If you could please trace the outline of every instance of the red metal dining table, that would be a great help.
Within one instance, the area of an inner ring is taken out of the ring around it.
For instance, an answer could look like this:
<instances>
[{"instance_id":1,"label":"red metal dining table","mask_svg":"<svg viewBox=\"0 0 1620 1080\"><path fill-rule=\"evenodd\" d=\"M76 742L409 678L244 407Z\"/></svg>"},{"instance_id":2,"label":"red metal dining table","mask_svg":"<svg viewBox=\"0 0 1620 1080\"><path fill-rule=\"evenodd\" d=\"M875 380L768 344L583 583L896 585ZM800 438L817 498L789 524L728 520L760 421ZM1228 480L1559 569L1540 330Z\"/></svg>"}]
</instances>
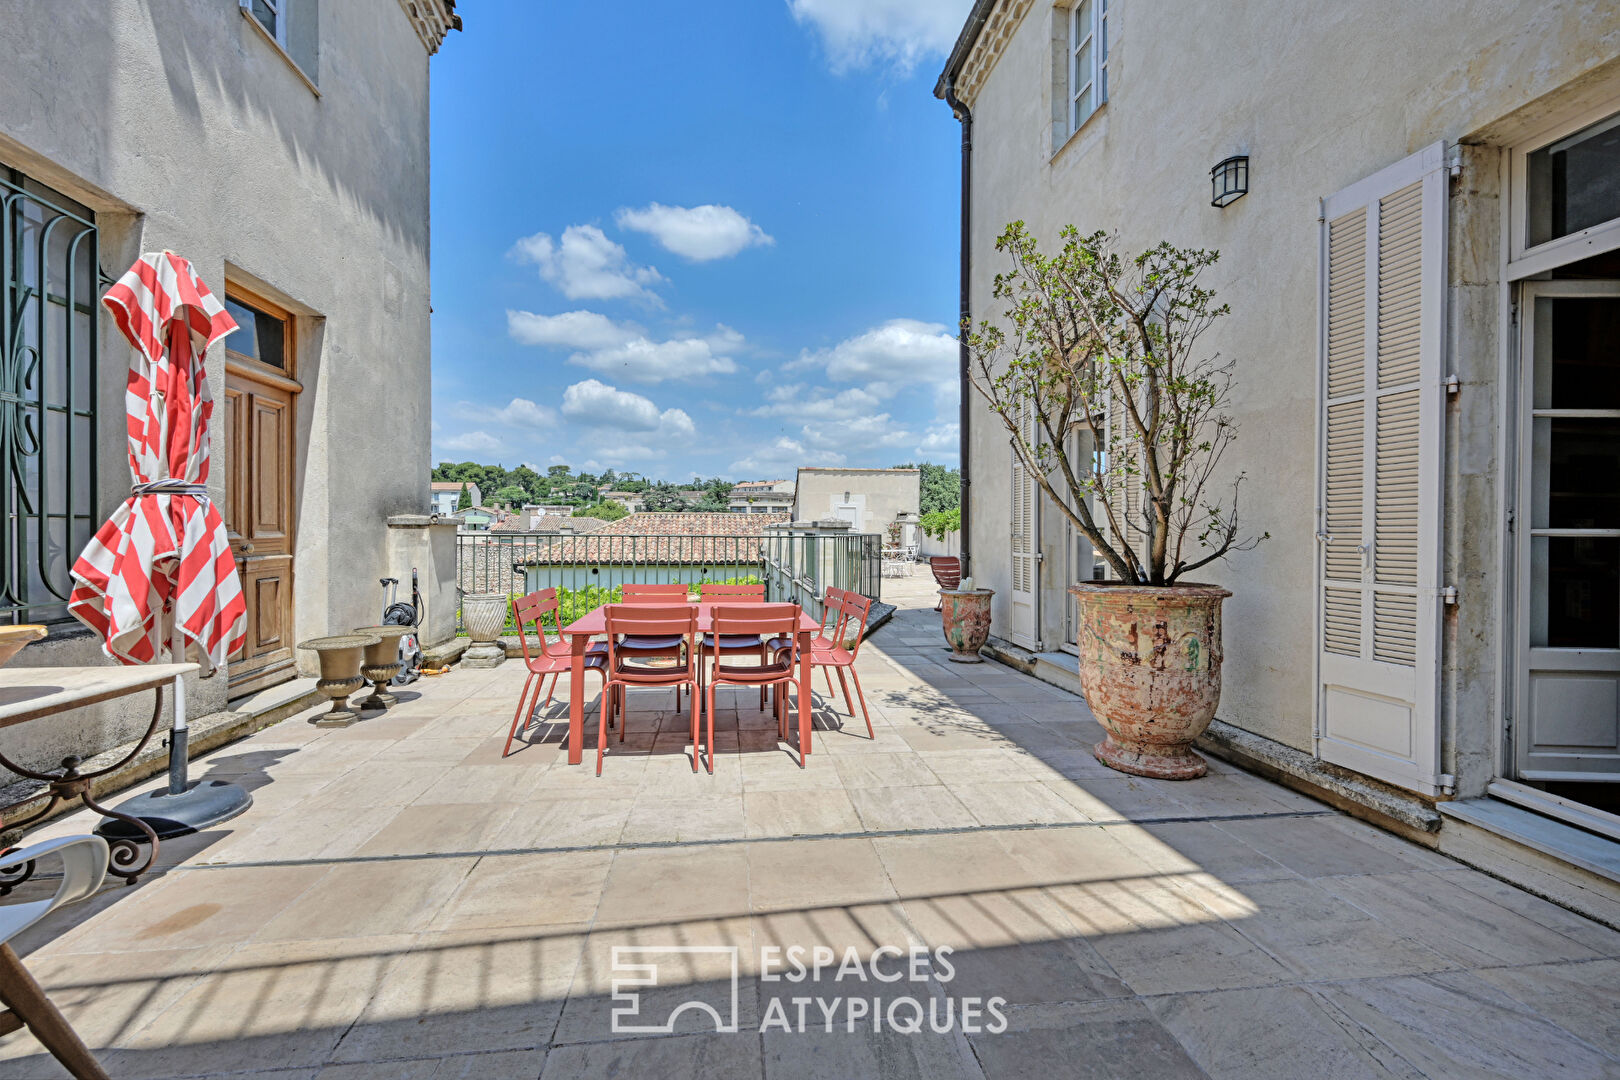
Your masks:
<instances>
[{"instance_id":1,"label":"red metal dining table","mask_svg":"<svg viewBox=\"0 0 1620 1080\"><path fill-rule=\"evenodd\" d=\"M606 634L604 607L599 607L563 628L560 633L571 640L571 664L568 763L581 764L583 753L585 651L592 636ZM798 703L799 748L801 768L811 746L811 637L821 630L821 624L812 616L801 613L798 635L799 652ZM733 604L696 603L699 634L709 632L711 625L711 609L716 606L738 606Z\"/></svg>"}]
</instances>

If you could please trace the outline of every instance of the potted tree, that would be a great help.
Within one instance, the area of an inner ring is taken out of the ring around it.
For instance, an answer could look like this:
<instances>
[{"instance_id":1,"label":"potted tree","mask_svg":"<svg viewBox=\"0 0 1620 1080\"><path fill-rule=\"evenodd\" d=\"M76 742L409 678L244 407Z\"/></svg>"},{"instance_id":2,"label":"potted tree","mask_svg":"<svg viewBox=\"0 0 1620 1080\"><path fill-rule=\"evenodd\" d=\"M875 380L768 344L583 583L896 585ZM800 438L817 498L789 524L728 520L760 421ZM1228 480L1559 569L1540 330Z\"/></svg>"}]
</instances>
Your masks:
<instances>
[{"instance_id":1,"label":"potted tree","mask_svg":"<svg viewBox=\"0 0 1620 1080\"><path fill-rule=\"evenodd\" d=\"M1071 588L1079 609L1079 673L1088 703L1108 734L1093 750L1100 761L1123 772L1171 780L1203 776L1207 764L1190 746L1212 721L1220 695L1221 603L1230 591L1186 579L1199 569L1268 538L1240 532L1237 510L1241 473L1217 490L1219 466L1237 431L1226 410L1233 384L1233 362L1198 349L1197 340L1228 310L1199 279L1219 253L1161 244L1127 259L1105 232L1082 237L1073 225L1061 231L1058 251L1044 255L1023 222L1014 222L995 244L1011 263L994 281L1000 319L969 331L970 381L1009 432L1012 451L1046 498L1087 539L1112 572L1113 581L1080 581Z\"/></svg>"}]
</instances>

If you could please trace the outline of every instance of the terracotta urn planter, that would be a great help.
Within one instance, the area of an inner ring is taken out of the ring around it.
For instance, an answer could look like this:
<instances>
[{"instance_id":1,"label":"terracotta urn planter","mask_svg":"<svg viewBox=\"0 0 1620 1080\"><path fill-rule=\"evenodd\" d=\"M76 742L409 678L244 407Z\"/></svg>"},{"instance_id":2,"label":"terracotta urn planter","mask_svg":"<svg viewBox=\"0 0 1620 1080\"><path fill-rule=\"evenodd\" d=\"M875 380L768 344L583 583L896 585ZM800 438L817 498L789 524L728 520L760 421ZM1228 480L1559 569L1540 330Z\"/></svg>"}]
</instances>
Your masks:
<instances>
[{"instance_id":1,"label":"terracotta urn planter","mask_svg":"<svg viewBox=\"0 0 1620 1080\"><path fill-rule=\"evenodd\" d=\"M378 644L380 640L376 635L350 634L314 638L299 643L297 648L313 650L317 653L320 666L320 676L315 689L332 700L331 709L312 720L316 726L347 726L359 719L358 714L347 707L347 697L363 686L365 681L361 674L362 657L366 648Z\"/></svg>"},{"instance_id":2,"label":"terracotta urn planter","mask_svg":"<svg viewBox=\"0 0 1620 1080\"><path fill-rule=\"evenodd\" d=\"M503 592L465 593L462 598L462 619L472 643L462 657L462 666L469 668L492 668L498 666L505 658L504 648L497 641L506 623L509 604L509 597Z\"/></svg>"},{"instance_id":3,"label":"terracotta urn planter","mask_svg":"<svg viewBox=\"0 0 1620 1080\"><path fill-rule=\"evenodd\" d=\"M1214 718L1221 691L1221 602L1232 593L1211 585L1140 586L1099 582L1078 584L1070 589L1079 607L1079 672L1088 705L1108 734L1093 750L1102 763L1123 772L1160 779L1192 779L1206 774L1207 762L1190 748Z\"/></svg>"},{"instance_id":4,"label":"terracotta urn planter","mask_svg":"<svg viewBox=\"0 0 1620 1080\"><path fill-rule=\"evenodd\" d=\"M989 589L957 590L943 590L939 592L941 604L943 634L951 649L950 661L965 663L979 663L984 661L979 652L987 641L991 620L991 600L995 592Z\"/></svg>"},{"instance_id":5,"label":"terracotta urn planter","mask_svg":"<svg viewBox=\"0 0 1620 1080\"><path fill-rule=\"evenodd\" d=\"M362 709L385 709L398 701L386 688L400 669L399 648L400 638L417 630L412 626L387 624L355 628L354 633L379 638L377 644L366 647L363 654L361 671L364 678L373 684L373 692L357 704Z\"/></svg>"}]
</instances>

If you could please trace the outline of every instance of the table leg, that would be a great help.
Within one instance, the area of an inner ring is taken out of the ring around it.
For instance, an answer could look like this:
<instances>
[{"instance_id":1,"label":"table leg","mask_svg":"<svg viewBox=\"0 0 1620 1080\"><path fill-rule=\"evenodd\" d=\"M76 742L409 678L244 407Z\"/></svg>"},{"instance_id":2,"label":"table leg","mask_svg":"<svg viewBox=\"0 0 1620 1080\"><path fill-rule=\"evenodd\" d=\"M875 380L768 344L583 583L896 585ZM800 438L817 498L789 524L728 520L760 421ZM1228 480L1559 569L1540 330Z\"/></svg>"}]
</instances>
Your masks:
<instances>
[{"instance_id":1,"label":"table leg","mask_svg":"<svg viewBox=\"0 0 1620 1080\"><path fill-rule=\"evenodd\" d=\"M801 769L805 764L805 759L811 751L811 681L812 670L811 657L812 651L811 634L802 631L799 635L800 667L798 693L799 743Z\"/></svg>"},{"instance_id":2,"label":"table leg","mask_svg":"<svg viewBox=\"0 0 1620 1080\"><path fill-rule=\"evenodd\" d=\"M587 634L574 634L570 636L571 652L570 716L568 762L579 765L582 760L584 713L585 654L590 638ZM608 707L604 699L603 708Z\"/></svg>"}]
</instances>

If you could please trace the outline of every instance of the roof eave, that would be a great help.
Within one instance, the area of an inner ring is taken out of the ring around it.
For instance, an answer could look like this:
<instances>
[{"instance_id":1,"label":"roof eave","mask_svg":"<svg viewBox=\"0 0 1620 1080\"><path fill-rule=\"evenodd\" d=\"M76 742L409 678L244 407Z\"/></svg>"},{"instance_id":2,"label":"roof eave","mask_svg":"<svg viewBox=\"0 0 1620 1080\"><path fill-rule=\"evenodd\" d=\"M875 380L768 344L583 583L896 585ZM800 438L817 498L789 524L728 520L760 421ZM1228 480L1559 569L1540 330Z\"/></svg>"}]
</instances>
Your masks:
<instances>
[{"instance_id":1,"label":"roof eave","mask_svg":"<svg viewBox=\"0 0 1620 1080\"><path fill-rule=\"evenodd\" d=\"M934 97L946 100L948 89L965 64L977 41L991 10L999 0L976 0L938 79L934 91Z\"/></svg>"}]
</instances>

